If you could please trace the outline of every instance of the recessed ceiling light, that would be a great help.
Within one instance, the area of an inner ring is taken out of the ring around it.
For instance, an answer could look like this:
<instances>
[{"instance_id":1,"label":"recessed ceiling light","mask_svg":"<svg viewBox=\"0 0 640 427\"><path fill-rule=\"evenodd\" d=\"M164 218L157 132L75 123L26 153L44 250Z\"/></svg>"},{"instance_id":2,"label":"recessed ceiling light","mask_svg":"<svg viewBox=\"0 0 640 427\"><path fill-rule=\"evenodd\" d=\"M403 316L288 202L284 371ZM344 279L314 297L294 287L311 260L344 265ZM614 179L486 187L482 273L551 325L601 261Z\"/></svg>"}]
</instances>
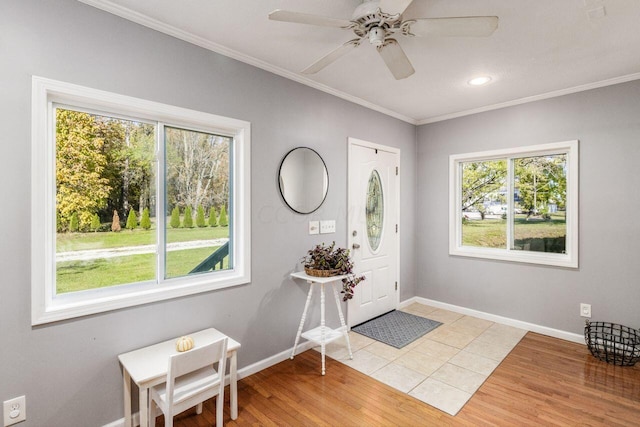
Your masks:
<instances>
[{"instance_id":1,"label":"recessed ceiling light","mask_svg":"<svg viewBox=\"0 0 640 427\"><path fill-rule=\"evenodd\" d=\"M484 85L490 82L491 81L491 77L487 76L481 76L472 79L468 81L468 84L474 86L479 86Z\"/></svg>"}]
</instances>

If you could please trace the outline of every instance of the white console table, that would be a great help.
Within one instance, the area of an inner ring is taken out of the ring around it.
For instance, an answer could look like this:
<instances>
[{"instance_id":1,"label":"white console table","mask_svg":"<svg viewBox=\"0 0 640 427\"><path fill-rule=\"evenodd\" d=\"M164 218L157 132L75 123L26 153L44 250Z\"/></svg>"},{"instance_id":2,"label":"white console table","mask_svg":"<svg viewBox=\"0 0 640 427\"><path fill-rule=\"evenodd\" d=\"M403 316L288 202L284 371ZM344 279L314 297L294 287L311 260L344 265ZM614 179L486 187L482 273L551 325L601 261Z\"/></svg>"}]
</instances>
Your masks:
<instances>
[{"instance_id":1,"label":"white console table","mask_svg":"<svg viewBox=\"0 0 640 427\"><path fill-rule=\"evenodd\" d=\"M291 277L305 280L309 285L309 290L304 309L295 340L291 356L291 360L295 357L295 352L301 336L304 338L321 346L322 368L322 375L325 375L325 352L326 344L335 340L341 337L345 338L350 359L353 359L348 334L348 329L345 322L340 303L338 293L335 286L346 276L319 277L311 276L303 272L291 273ZM303 333L303 328L313 292L314 285L320 285L321 322L319 326ZM332 329L325 326L325 284L331 284L337 308L341 326L337 329Z\"/></svg>"}]
</instances>

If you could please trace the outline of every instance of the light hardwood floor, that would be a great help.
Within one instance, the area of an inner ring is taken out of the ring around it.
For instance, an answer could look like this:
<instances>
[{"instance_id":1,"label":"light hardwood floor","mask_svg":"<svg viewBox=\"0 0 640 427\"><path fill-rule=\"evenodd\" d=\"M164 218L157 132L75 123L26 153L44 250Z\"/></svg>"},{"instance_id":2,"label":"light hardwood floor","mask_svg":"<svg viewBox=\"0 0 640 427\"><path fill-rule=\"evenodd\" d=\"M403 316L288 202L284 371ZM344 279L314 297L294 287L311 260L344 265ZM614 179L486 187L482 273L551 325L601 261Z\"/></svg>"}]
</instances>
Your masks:
<instances>
[{"instance_id":1,"label":"light hardwood floor","mask_svg":"<svg viewBox=\"0 0 640 427\"><path fill-rule=\"evenodd\" d=\"M523 338L455 417L447 414L377 381L335 360L327 358L327 374L323 378L318 372L320 357L318 352L310 350L239 381L239 418L233 422L229 417L227 392L225 407L225 425L232 426L428 426L432 425L475 426L497 425L504 426L640 426L640 363L633 367L612 366L592 358L585 346L528 332ZM174 418L177 427L215 426L215 404L208 400L200 416L192 409ZM158 426L164 425L159 417Z\"/></svg>"}]
</instances>

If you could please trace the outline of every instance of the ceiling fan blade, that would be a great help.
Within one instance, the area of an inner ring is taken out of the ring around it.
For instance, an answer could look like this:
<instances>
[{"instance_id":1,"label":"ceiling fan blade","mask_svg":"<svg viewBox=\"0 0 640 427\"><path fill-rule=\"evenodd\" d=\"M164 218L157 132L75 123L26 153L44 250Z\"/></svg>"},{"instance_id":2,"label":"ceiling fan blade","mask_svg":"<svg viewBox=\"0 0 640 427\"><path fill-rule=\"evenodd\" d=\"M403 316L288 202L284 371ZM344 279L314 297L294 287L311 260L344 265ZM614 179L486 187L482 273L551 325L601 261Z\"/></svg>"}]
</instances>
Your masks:
<instances>
[{"instance_id":1,"label":"ceiling fan blade","mask_svg":"<svg viewBox=\"0 0 640 427\"><path fill-rule=\"evenodd\" d=\"M317 15L307 14L277 9L268 14L269 19L279 21L297 23L320 26L342 28L347 28L353 24L350 21L346 20L327 17Z\"/></svg>"},{"instance_id":2,"label":"ceiling fan blade","mask_svg":"<svg viewBox=\"0 0 640 427\"><path fill-rule=\"evenodd\" d=\"M499 20L498 16L475 16L471 17L432 18L421 19L417 19L414 23L410 23L409 32L417 36L453 36L474 37L490 36L497 29Z\"/></svg>"},{"instance_id":3,"label":"ceiling fan blade","mask_svg":"<svg viewBox=\"0 0 640 427\"><path fill-rule=\"evenodd\" d=\"M314 74L318 72L338 59L350 51L354 48L360 45L361 39L354 39L347 42L318 60L302 71L303 74Z\"/></svg>"},{"instance_id":4,"label":"ceiling fan blade","mask_svg":"<svg viewBox=\"0 0 640 427\"><path fill-rule=\"evenodd\" d=\"M395 39L387 39L382 46L378 47L377 49L387 66L397 81L398 80L411 76L415 71L410 61L401 47Z\"/></svg>"},{"instance_id":5,"label":"ceiling fan blade","mask_svg":"<svg viewBox=\"0 0 640 427\"><path fill-rule=\"evenodd\" d=\"M382 12L393 15L398 14L402 14L406 9L412 2L414 0L381 0L379 6Z\"/></svg>"}]
</instances>

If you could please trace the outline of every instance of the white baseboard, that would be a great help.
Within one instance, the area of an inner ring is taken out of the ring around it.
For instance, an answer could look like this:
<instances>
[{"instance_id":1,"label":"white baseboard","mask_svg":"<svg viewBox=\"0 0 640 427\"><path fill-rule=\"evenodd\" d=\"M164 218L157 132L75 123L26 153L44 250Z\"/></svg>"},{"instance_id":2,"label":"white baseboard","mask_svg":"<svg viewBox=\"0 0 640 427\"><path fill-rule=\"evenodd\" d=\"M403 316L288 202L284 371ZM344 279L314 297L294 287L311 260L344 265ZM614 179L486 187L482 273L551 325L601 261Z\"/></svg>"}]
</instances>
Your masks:
<instances>
[{"instance_id":1,"label":"white baseboard","mask_svg":"<svg viewBox=\"0 0 640 427\"><path fill-rule=\"evenodd\" d=\"M248 366L238 370L238 379L244 378L290 358L293 347L273 356L267 358ZM306 341L298 345L296 349L296 354L299 354L309 349L313 348L313 342ZM105 427L124 427L126 419L122 418L102 426ZM139 426L139 413L135 412L132 416L133 426ZM225 379L225 382L227 386L231 380L228 374Z\"/></svg>"},{"instance_id":2,"label":"white baseboard","mask_svg":"<svg viewBox=\"0 0 640 427\"><path fill-rule=\"evenodd\" d=\"M290 358L292 349L291 348L275 355L262 360L243 368L238 371L238 379L244 378ZM309 349L313 348L314 344L308 341L306 341L296 347L296 354L299 354Z\"/></svg>"},{"instance_id":3,"label":"white baseboard","mask_svg":"<svg viewBox=\"0 0 640 427\"><path fill-rule=\"evenodd\" d=\"M573 333L566 331L555 329L518 320L492 314L454 305L424 298L420 297L413 297L400 303L399 308L403 308L417 302L426 305L451 311L510 326L573 342L585 345L584 335Z\"/></svg>"},{"instance_id":4,"label":"white baseboard","mask_svg":"<svg viewBox=\"0 0 640 427\"><path fill-rule=\"evenodd\" d=\"M122 418L117 420L103 426L104 427L124 427L125 425L125 420L126 419ZM136 413L132 414L132 425L134 426L138 426L140 425L139 414L137 411Z\"/></svg>"}]
</instances>

